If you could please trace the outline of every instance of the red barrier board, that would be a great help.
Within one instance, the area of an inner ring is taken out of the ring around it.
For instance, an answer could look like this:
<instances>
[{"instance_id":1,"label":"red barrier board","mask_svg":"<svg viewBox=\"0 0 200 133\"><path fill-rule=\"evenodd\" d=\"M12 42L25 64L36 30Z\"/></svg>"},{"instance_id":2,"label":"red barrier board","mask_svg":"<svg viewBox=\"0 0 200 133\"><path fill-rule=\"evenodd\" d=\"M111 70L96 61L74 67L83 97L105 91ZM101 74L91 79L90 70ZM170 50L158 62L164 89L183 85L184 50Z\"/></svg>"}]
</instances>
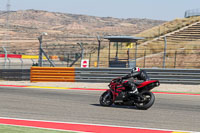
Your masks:
<instances>
[{"instance_id":1,"label":"red barrier board","mask_svg":"<svg viewBox=\"0 0 200 133\"><path fill-rule=\"evenodd\" d=\"M21 55L11 54L7 54L7 58L21 58L23 56ZM5 54L0 54L0 57L5 57Z\"/></svg>"}]
</instances>

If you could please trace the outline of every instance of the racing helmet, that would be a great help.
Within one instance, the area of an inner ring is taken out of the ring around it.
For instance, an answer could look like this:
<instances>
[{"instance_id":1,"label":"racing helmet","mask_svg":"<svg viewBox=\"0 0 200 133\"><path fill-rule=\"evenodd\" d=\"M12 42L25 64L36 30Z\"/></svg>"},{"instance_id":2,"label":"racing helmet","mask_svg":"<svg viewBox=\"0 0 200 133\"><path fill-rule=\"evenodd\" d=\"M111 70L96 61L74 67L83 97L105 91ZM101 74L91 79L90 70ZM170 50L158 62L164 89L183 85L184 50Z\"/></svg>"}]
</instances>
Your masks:
<instances>
[{"instance_id":1,"label":"racing helmet","mask_svg":"<svg viewBox=\"0 0 200 133\"><path fill-rule=\"evenodd\" d=\"M140 72L140 68L138 67L133 67L131 71L131 73Z\"/></svg>"}]
</instances>

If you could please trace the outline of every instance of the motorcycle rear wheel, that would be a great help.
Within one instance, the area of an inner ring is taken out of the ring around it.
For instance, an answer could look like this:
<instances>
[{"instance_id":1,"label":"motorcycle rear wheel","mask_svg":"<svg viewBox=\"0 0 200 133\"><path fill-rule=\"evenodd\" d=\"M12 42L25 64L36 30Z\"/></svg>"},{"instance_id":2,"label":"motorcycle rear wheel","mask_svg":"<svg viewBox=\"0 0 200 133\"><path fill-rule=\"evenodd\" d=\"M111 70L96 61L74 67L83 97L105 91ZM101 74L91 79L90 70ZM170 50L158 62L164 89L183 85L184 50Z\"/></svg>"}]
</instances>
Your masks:
<instances>
[{"instance_id":1,"label":"motorcycle rear wheel","mask_svg":"<svg viewBox=\"0 0 200 133\"><path fill-rule=\"evenodd\" d=\"M111 106L113 103L113 96L111 92L107 91L103 93L100 97L99 102L100 100L100 105L105 106Z\"/></svg>"},{"instance_id":2,"label":"motorcycle rear wheel","mask_svg":"<svg viewBox=\"0 0 200 133\"><path fill-rule=\"evenodd\" d=\"M135 103L135 105L138 109L145 110L149 109L154 103L155 99L155 97L153 93L148 91L143 91L145 92L141 92L142 100Z\"/></svg>"}]
</instances>

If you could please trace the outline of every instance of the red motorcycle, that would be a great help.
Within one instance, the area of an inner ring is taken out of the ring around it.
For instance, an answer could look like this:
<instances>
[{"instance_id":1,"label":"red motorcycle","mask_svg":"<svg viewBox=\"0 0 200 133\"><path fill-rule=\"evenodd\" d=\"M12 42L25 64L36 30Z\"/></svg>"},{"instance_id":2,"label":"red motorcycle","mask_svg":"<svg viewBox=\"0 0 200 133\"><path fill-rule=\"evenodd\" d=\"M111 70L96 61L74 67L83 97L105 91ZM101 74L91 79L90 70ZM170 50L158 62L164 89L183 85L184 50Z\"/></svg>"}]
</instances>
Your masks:
<instances>
[{"instance_id":1,"label":"red motorcycle","mask_svg":"<svg viewBox=\"0 0 200 133\"><path fill-rule=\"evenodd\" d=\"M129 94L127 91L131 89L126 87L128 86L124 86L122 85L128 81L121 81L120 78L116 78L116 79L111 80L110 84L108 85L110 89L109 89L100 96L100 105L105 106L110 106L114 103L116 105L127 105L136 106L137 109L147 110L149 108L154 104L155 98L154 94L149 90L151 90L155 87L159 86L160 84L161 83L157 80L152 80L141 82L135 82L136 85L139 93L137 94Z\"/></svg>"}]
</instances>

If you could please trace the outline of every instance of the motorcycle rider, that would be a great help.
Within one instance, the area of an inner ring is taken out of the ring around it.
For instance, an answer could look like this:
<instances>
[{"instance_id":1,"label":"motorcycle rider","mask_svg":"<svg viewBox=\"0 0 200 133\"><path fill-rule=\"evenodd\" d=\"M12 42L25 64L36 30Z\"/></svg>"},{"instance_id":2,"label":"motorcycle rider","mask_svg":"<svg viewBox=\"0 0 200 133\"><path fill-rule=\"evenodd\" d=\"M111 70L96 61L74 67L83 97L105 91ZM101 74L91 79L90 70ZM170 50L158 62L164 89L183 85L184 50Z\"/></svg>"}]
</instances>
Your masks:
<instances>
[{"instance_id":1,"label":"motorcycle rider","mask_svg":"<svg viewBox=\"0 0 200 133\"><path fill-rule=\"evenodd\" d=\"M128 81L124 83L123 82L123 86L130 88L131 89L127 92L130 94L138 94L138 90L136 86L136 84L142 83L142 82L150 80L149 76L147 75L146 71L142 70L138 67L133 67L130 74L129 74L125 76L121 77L120 81L121 79L121 81L125 79L128 79Z\"/></svg>"}]
</instances>

